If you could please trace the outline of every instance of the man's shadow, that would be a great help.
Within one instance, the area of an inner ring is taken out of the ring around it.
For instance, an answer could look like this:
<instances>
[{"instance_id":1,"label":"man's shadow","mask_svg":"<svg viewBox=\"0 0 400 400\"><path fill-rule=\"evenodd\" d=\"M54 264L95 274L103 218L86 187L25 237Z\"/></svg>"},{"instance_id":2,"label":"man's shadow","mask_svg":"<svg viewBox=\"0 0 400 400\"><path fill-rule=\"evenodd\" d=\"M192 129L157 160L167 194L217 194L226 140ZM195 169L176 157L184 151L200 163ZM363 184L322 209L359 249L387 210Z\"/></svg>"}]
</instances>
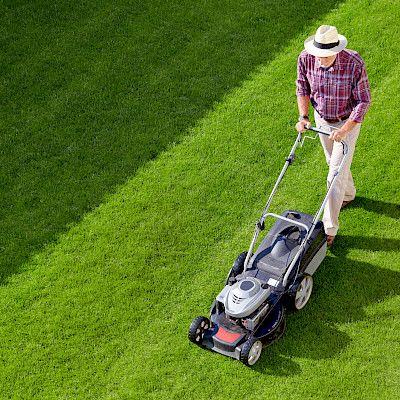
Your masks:
<instances>
[{"instance_id":1,"label":"man's shadow","mask_svg":"<svg viewBox=\"0 0 400 400\"><path fill-rule=\"evenodd\" d=\"M380 215L384 215L396 219L400 219L400 204L386 202L378 200L371 199L364 197L357 196L355 200L350 203L346 208L362 208L368 211L374 212Z\"/></svg>"},{"instance_id":2,"label":"man's shadow","mask_svg":"<svg viewBox=\"0 0 400 400\"><path fill-rule=\"evenodd\" d=\"M347 334L337 328L337 324L359 321L368 318L364 308L391 296L400 295L400 273L392 270L379 267L370 263L354 261L346 257L349 249L354 248L366 249L373 251L398 252L400 248L400 240L394 239L379 239L368 237L346 236L340 235L332 248L314 276L314 292L309 303L303 311L287 314L287 329L283 338L275 344L264 350L262 357L256 365L254 369L259 372L273 375L284 376L296 375L301 373L300 367L292 358L304 358L317 360L335 357L348 346L351 340ZM399 205L359 198L351 207L362 207L366 209L387 215L393 218L399 218Z\"/></svg>"}]
</instances>

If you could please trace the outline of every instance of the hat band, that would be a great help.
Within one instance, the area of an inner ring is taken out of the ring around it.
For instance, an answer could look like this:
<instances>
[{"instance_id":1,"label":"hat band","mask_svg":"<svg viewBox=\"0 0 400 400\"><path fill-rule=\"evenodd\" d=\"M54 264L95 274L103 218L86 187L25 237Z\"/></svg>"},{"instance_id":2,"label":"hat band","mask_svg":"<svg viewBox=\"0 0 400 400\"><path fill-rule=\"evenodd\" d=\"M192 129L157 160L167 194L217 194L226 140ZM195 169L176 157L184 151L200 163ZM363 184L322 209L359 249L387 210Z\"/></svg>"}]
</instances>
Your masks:
<instances>
[{"instance_id":1,"label":"hat band","mask_svg":"<svg viewBox=\"0 0 400 400\"><path fill-rule=\"evenodd\" d=\"M339 45L340 43L340 41L339 41L332 43L328 43L326 44L320 43L314 40L313 45L314 43L314 46L320 49L330 49L335 47Z\"/></svg>"}]
</instances>

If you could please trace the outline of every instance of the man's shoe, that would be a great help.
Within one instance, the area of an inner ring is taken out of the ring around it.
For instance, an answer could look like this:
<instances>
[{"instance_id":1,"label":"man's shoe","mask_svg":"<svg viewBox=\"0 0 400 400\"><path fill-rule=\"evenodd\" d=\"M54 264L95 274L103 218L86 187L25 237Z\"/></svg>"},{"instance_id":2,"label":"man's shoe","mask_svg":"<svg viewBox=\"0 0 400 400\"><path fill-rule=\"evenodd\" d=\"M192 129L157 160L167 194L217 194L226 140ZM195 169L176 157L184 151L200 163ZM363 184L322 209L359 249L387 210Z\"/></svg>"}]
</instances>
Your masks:
<instances>
[{"instance_id":1,"label":"man's shoe","mask_svg":"<svg viewBox=\"0 0 400 400\"><path fill-rule=\"evenodd\" d=\"M346 201L343 201L341 207L341 209L345 208L348 204L352 202L354 200L350 200Z\"/></svg>"},{"instance_id":2,"label":"man's shoe","mask_svg":"<svg viewBox=\"0 0 400 400\"><path fill-rule=\"evenodd\" d=\"M327 235L326 234L326 239L327 245L328 247L332 246L335 238L335 236Z\"/></svg>"}]
</instances>

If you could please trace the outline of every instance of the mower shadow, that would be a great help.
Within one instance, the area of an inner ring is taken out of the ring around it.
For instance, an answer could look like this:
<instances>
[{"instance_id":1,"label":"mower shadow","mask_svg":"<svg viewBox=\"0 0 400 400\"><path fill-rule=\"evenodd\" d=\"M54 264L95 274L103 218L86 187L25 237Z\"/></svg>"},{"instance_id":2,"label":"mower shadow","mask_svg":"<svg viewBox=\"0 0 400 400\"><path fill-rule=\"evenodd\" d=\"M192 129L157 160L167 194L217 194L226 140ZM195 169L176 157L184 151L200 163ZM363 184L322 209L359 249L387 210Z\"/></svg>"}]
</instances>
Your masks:
<instances>
[{"instance_id":1,"label":"mower shadow","mask_svg":"<svg viewBox=\"0 0 400 400\"><path fill-rule=\"evenodd\" d=\"M179 140L229 91L240 84L258 65L269 63L290 40L341 2L319 0L309 3L297 0L287 3L283 14L280 2L253 2L249 5L240 1L231 2L222 10L216 2L183 2L171 0L148 5L143 3L88 5L72 1L68 6L68 15L32 4L23 9L11 5L3 23L11 36L3 39L7 47L3 77L4 83L2 128L4 133L0 145L0 161L4 169L0 183L1 202L0 219L0 285L19 269L27 260L101 203L109 193L132 177L140 167ZM22 23L8 24L14 19Z\"/></svg>"},{"instance_id":2,"label":"mower shadow","mask_svg":"<svg viewBox=\"0 0 400 400\"><path fill-rule=\"evenodd\" d=\"M400 273L375 266L369 263L359 262L349 259L340 251L335 252L336 256L327 256L315 276L314 285L314 292L309 304L303 311L288 314L287 331L281 340L264 351L263 355L255 369L260 372L272 375L283 376L295 375L302 373L300 367L292 358L304 358L316 360L333 358L340 354L351 342L351 338L336 326L340 324L364 320L368 318L364 308L369 305L380 301L388 297L400 295ZM354 247L354 243L361 243L370 249L389 251L397 251L400 247L400 240L384 241L378 241L374 239L348 236L340 236L341 249Z\"/></svg>"}]
</instances>

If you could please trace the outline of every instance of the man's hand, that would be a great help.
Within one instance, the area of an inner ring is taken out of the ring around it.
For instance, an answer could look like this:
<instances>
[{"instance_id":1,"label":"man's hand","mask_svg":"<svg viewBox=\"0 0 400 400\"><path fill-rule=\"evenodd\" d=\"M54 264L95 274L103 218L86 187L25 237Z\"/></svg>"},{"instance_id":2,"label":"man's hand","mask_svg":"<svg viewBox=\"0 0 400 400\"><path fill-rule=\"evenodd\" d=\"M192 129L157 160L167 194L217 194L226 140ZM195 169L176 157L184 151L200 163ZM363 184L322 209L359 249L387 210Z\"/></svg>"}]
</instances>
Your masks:
<instances>
[{"instance_id":1,"label":"man's hand","mask_svg":"<svg viewBox=\"0 0 400 400\"><path fill-rule=\"evenodd\" d=\"M302 133L306 131L306 126L307 128L311 127L311 124L309 120L303 119L296 124L296 128L297 132Z\"/></svg>"},{"instance_id":2,"label":"man's hand","mask_svg":"<svg viewBox=\"0 0 400 400\"><path fill-rule=\"evenodd\" d=\"M333 130L329 137L329 139L333 140L337 142L339 142L343 140L346 137L347 133L347 132L341 129L336 129L338 130Z\"/></svg>"},{"instance_id":3,"label":"man's hand","mask_svg":"<svg viewBox=\"0 0 400 400\"><path fill-rule=\"evenodd\" d=\"M333 131L332 132L329 138L332 140L339 142L343 140L352 129L354 129L357 124L358 123L350 119L348 119L344 125L340 128Z\"/></svg>"}]
</instances>

